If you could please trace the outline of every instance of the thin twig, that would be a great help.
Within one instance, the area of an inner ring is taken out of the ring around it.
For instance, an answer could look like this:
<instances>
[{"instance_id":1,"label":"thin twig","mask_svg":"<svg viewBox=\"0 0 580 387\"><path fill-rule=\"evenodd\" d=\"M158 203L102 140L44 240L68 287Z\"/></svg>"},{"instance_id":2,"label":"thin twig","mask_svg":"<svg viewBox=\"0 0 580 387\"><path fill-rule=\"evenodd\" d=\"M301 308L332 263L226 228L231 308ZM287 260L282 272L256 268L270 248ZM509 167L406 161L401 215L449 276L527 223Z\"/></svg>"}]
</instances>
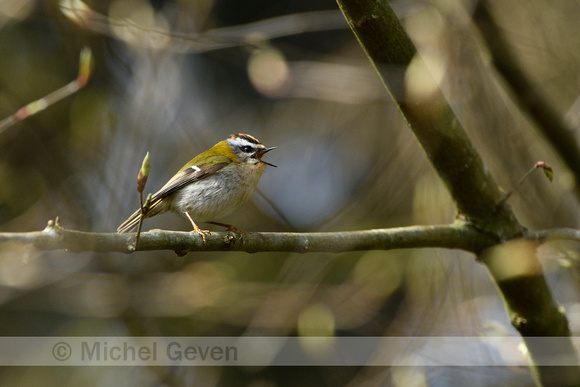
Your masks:
<instances>
[{"instance_id":1,"label":"thin twig","mask_svg":"<svg viewBox=\"0 0 580 387\"><path fill-rule=\"evenodd\" d=\"M144 206L142 194L147 182L150 169L150 157L148 151L145 156L137 178L137 190L139 195L140 207L140 214L137 233L135 241L135 250L138 250L139 244L139 240L143 221L149 209L151 198L151 194L149 194L146 201Z\"/></svg>"},{"instance_id":2,"label":"thin twig","mask_svg":"<svg viewBox=\"0 0 580 387\"><path fill-rule=\"evenodd\" d=\"M87 47L81 50L79 62L79 72L76 79L59 89L38 100L32 102L19 109L12 115L0 121L0 133L17 123L43 110L61 100L75 93L86 86L91 77L93 62L91 50Z\"/></svg>"},{"instance_id":3,"label":"thin twig","mask_svg":"<svg viewBox=\"0 0 580 387\"><path fill-rule=\"evenodd\" d=\"M139 220L137 232L135 242L135 250L137 251L139 248L139 241L143 222L145 214L145 212L143 203L142 190L137 193L139 194L140 206L141 215Z\"/></svg>"},{"instance_id":4,"label":"thin twig","mask_svg":"<svg viewBox=\"0 0 580 387\"><path fill-rule=\"evenodd\" d=\"M527 178L537 169L542 168L547 177L551 182L553 179L553 172L552 168L542 161L539 161L529 170L523 176L515 187L507 193L503 199L498 203L498 207L503 206L507 201L520 187Z\"/></svg>"}]
</instances>

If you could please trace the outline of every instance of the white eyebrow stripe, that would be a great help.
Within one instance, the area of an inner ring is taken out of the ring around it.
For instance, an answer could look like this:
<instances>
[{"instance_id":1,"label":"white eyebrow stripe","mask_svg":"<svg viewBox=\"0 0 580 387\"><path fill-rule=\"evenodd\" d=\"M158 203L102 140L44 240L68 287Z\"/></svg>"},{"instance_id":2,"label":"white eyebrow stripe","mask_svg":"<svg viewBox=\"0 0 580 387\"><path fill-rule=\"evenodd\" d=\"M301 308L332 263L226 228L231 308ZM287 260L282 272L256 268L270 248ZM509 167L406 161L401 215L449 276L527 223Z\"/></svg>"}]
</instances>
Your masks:
<instances>
[{"instance_id":1,"label":"white eyebrow stripe","mask_svg":"<svg viewBox=\"0 0 580 387\"><path fill-rule=\"evenodd\" d=\"M258 143L258 144L251 142L244 138L240 137L235 137L237 138L232 138L228 139L228 143L229 142L231 146L237 146L241 148L242 147L248 145L255 149L259 148L261 144Z\"/></svg>"}]
</instances>

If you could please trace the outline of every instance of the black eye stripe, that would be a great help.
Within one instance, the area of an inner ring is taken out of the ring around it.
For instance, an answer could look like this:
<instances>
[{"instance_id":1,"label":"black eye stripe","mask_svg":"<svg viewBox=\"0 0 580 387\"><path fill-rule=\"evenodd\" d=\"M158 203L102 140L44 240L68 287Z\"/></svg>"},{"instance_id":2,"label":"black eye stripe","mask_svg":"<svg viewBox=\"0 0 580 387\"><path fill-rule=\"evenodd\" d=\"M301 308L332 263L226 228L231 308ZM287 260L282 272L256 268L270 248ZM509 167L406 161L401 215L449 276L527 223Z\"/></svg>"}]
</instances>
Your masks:
<instances>
[{"instance_id":1,"label":"black eye stripe","mask_svg":"<svg viewBox=\"0 0 580 387\"><path fill-rule=\"evenodd\" d=\"M255 151L255 147L249 146L250 145L246 145L241 147L241 150L246 153L250 153Z\"/></svg>"}]
</instances>

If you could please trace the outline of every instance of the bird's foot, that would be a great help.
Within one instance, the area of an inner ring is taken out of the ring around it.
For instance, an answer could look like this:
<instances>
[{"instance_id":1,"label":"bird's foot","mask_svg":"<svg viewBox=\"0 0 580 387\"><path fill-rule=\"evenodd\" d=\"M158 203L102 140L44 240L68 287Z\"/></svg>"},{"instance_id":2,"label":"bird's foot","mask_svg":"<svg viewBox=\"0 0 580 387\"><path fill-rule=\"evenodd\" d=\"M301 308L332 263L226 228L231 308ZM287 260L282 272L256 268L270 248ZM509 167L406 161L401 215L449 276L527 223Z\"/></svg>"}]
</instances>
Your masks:
<instances>
[{"instance_id":1,"label":"bird's foot","mask_svg":"<svg viewBox=\"0 0 580 387\"><path fill-rule=\"evenodd\" d=\"M186 217L190 220L191 223L194 228L191 232L195 232L202 237L204 247L206 245L206 241L205 234L211 235L211 232L208 230L203 230L199 228L190 215L186 210L184 213Z\"/></svg>"},{"instance_id":2,"label":"bird's foot","mask_svg":"<svg viewBox=\"0 0 580 387\"><path fill-rule=\"evenodd\" d=\"M223 227L225 227L227 232L232 232L238 235L243 245L244 242L244 238L248 235L247 234L244 230L239 229L232 225L223 223L215 222L208 222L206 223L212 224Z\"/></svg>"},{"instance_id":3,"label":"bird's foot","mask_svg":"<svg viewBox=\"0 0 580 387\"><path fill-rule=\"evenodd\" d=\"M194 230L190 231L193 232L195 232L202 237L204 247L206 244L206 239L205 235L211 235L211 233L209 230L205 230L201 229L195 224L194 225Z\"/></svg>"}]
</instances>

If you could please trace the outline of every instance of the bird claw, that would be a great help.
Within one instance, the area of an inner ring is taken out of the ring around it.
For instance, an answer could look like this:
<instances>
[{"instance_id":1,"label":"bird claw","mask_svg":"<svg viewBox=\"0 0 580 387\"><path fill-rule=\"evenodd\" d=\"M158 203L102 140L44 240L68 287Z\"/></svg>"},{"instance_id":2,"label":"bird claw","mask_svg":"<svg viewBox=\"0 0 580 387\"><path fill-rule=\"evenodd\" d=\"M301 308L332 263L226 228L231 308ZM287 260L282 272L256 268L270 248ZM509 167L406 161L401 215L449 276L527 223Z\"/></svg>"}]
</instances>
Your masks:
<instances>
[{"instance_id":1,"label":"bird claw","mask_svg":"<svg viewBox=\"0 0 580 387\"><path fill-rule=\"evenodd\" d=\"M206 239L205 234L210 235L211 235L211 232L208 230L204 230L200 229L196 224L193 230L190 232L195 232L202 237L204 247L206 244Z\"/></svg>"},{"instance_id":2,"label":"bird claw","mask_svg":"<svg viewBox=\"0 0 580 387\"><path fill-rule=\"evenodd\" d=\"M238 235L242 243L243 245L244 243L244 238L248 235L246 234L248 233L243 230L239 229L232 225L223 223L215 222L206 222L208 223L220 226L226 228L226 232L232 232Z\"/></svg>"},{"instance_id":3,"label":"bird claw","mask_svg":"<svg viewBox=\"0 0 580 387\"><path fill-rule=\"evenodd\" d=\"M202 237L204 247L206 245L206 241L205 234L211 235L211 232L208 230L201 230L193 220L190 215L186 210L184 213L186 217L190 220L191 223L194 228L191 232L195 232Z\"/></svg>"}]
</instances>

